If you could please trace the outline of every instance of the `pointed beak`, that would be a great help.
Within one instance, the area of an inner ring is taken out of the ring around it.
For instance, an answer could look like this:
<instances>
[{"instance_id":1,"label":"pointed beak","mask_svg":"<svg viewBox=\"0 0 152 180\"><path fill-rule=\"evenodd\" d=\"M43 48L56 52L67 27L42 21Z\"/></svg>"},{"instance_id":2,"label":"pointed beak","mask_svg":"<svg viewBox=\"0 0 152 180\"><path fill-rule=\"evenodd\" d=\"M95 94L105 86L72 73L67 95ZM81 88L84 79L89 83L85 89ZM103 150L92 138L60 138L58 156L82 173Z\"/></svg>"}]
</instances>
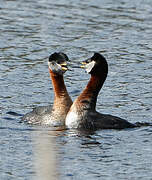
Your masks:
<instances>
[{"instance_id":1,"label":"pointed beak","mask_svg":"<svg viewBox=\"0 0 152 180\"><path fill-rule=\"evenodd\" d=\"M67 71L69 69L65 67L60 67L63 69L61 70Z\"/></svg>"},{"instance_id":2,"label":"pointed beak","mask_svg":"<svg viewBox=\"0 0 152 180\"><path fill-rule=\"evenodd\" d=\"M80 63L83 64L79 67L84 68L85 68L85 65L88 64L84 61Z\"/></svg>"},{"instance_id":3,"label":"pointed beak","mask_svg":"<svg viewBox=\"0 0 152 180\"><path fill-rule=\"evenodd\" d=\"M67 63L66 62L62 62L64 63L60 64L63 71L67 71L68 70L67 65Z\"/></svg>"},{"instance_id":4,"label":"pointed beak","mask_svg":"<svg viewBox=\"0 0 152 180\"><path fill-rule=\"evenodd\" d=\"M84 61L80 63L83 65L85 65L88 64Z\"/></svg>"},{"instance_id":5,"label":"pointed beak","mask_svg":"<svg viewBox=\"0 0 152 180\"><path fill-rule=\"evenodd\" d=\"M67 66L67 63L65 62L64 61L63 63L59 65L63 66Z\"/></svg>"}]
</instances>

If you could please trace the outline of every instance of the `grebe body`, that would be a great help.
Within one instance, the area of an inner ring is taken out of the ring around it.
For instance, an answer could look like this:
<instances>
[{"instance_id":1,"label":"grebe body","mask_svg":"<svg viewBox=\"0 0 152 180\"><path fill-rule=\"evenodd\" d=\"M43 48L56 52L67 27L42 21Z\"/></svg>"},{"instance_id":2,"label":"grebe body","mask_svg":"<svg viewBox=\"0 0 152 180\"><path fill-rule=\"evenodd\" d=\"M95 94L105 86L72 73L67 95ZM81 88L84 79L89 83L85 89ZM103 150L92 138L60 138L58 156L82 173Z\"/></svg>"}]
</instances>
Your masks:
<instances>
[{"instance_id":1,"label":"grebe body","mask_svg":"<svg viewBox=\"0 0 152 180\"><path fill-rule=\"evenodd\" d=\"M67 63L68 59L67 55L61 52L57 53L53 53L49 58L49 59L48 63L50 76L51 78L54 91L54 101L53 106L49 106L37 107L33 109L33 111L26 114L22 117L22 121L26 122L30 124L44 125L55 126L61 126L65 125L65 119L71 105L72 105L72 101L67 91L66 87L64 83L63 74L66 72L67 68Z\"/></svg>"},{"instance_id":2,"label":"grebe body","mask_svg":"<svg viewBox=\"0 0 152 180\"><path fill-rule=\"evenodd\" d=\"M83 91L79 96L73 103L67 115L66 120L66 125L68 128L85 129L95 130L100 129L117 129L132 128L137 126L121 118L114 116L106 114L102 114L96 111L96 103L98 94L104 83L106 79L108 72L108 65L106 60L101 54L97 53L95 53L91 58L84 62L83 63L84 66L86 70L90 75L91 73L91 77L87 85Z\"/></svg>"}]
</instances>

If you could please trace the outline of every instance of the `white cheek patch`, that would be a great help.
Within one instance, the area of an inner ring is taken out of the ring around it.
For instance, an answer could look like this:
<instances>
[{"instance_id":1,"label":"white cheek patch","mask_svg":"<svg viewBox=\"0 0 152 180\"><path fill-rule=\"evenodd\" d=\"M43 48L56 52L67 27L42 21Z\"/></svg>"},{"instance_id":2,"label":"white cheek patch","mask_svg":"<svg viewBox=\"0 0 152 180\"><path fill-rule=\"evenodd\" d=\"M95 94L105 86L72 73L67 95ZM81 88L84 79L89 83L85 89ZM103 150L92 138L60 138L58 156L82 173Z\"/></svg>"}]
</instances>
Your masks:
<instances>
[{"instance_id":1,"label":"white cheek patch","mask_svg":"<svg viewBox=\"0 0 152 180\"><path fill-rule=\"evenodd\" d=\"M87 73L91 72L91 71L95 64L95 61L91 61L90 63L86 64L85 68Z\"/></svg>"},{"instance_id":2,"label":"white cheek patch","mask_svg":"<svg viewBox=\"0 0 152 180\"><path fill-rule=\"evenodd\" d=\"M53 71L51 72L56 72L54 73L61 71L61 66L55 62L48 62L48 64L49 68Z\"/></svg>"}]
</instances>

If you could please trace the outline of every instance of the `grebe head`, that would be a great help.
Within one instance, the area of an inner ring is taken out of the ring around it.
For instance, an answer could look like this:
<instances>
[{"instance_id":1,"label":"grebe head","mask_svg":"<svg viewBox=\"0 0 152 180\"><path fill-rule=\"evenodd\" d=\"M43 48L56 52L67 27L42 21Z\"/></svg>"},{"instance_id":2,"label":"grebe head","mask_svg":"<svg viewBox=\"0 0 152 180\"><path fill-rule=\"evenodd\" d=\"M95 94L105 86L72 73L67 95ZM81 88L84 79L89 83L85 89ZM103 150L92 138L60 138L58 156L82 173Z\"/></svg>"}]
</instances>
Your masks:
<instances>
[{"instance_id":1,"label":"grebe head","mask_svg":"<svg viewBox=\"0 0 152 180\"><path fill-rule=\"evenodd\" d=\"M82 61L83 66L80 66L86 69L87 73L91 74L92 75L102 75L100 74L104 75L103 74L107 75L108 71L108 65L106 60L104 56L98 53L94 53L94 55L90 58L83 62Z\"/></svg>"},{"instance_id":2,"label":"grebe head","mask_svg":"<svg viewBox=\"0 0 152 180\"><path fill-rule=\"evenodd\" d=\"M61 52L56 52L52 54L51 54L49 58L48 65L50 70L54 73L62 75L67 71L67 61L69 61L68 56L65 54Z\"/></svg>"}]
</instances>

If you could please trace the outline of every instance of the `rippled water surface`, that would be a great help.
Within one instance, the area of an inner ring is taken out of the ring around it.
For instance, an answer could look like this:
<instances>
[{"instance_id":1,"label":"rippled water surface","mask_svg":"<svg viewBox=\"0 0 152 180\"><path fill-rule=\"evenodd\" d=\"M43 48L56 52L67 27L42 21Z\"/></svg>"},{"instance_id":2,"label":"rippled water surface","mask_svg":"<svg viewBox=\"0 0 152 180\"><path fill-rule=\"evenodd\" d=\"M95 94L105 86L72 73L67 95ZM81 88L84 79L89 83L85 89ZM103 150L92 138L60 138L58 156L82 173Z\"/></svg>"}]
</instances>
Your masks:
<instances>
[{"instance_id":1,"label":"rippled water surface","mask_svg":"<svg viewBox=\"0 0 152 180\"><path fill-rule=\"evenodd\" d=\"M95 179L141 179L148 180L152 179L152 127L146 127L135 129L128 129L120 131L110 130L98 131L93 134L69 130L63 131L52 131L48 129L39 127L31 127L25 124L19 122L22 115L28 112L35 106L52 104L53 100L53 93L51 81L49 77L47 64L48 56L55 51L63 51L70 57L69 71L66 72L65 77L66 85L73 100L78 96L87 83L89 76L83 70L79 68L81 61L92 56L94 51L101 52L107 59L109 66L109 74L104 86L98 98L97 109L101 112L108 113L125 118L133 123L139 121L152 122L152 50L152 1L148 0L144 1L140 0L128 1L130 0L104 0L85 1L63 0L55 1L39 0L21 1L13 0L1 0L0 7L0 117L0 179L4 180L37 179L43 180L58 179L66 180Z\"/></svg>"}]
</instances>

